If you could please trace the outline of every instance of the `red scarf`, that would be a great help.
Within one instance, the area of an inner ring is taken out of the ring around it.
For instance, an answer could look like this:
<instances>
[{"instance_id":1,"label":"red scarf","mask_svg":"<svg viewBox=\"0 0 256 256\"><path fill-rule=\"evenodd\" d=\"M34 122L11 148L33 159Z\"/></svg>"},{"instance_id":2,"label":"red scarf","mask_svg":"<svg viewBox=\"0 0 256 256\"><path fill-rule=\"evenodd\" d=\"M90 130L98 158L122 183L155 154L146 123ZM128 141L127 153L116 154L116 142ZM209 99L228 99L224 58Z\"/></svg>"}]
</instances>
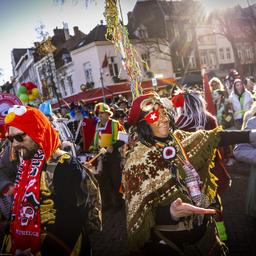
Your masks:
<instances>
[{"instance_id":1,"label":"red scarf","mask_svg":"<svg viewBox=\"0 0 256 256\"><path fill-rule=\"evenodd\" d=\"M17 249L24 250L28 248L31 248L32 253L35 254L40 250L40 182L41 172L44 165L45 157L43 152L40 148L31 160L23 160L20 165L18 171L16 180L16 184L14 192L14 198L12 215L11 222L11 228L12 250L13 254Z\"/></svg>"}]
</instances>

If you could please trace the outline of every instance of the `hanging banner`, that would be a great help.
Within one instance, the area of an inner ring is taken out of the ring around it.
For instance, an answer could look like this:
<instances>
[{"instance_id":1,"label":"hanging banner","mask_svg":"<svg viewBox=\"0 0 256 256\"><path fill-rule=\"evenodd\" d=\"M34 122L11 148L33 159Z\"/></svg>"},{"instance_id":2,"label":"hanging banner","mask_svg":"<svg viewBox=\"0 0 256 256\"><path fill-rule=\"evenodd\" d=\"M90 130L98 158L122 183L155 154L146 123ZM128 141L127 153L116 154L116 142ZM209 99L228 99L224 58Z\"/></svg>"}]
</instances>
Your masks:
<instances>
[{"instance_id":1,"label":"hanging banner","mask_svg":"<svg viewBox=\"0 0 256 256\"><path fill-rule=\"evenodd\" d=\"M216 116L216 111L214 103L212 98L212 94L210 89L210 85L209 85L207 72L205 67L202 67L201 72L202 77L203 81L203 83L204 97L207 104L206 109L207 107L207 111L208 111L214 116Z\"/></svg>"}]
</instances>

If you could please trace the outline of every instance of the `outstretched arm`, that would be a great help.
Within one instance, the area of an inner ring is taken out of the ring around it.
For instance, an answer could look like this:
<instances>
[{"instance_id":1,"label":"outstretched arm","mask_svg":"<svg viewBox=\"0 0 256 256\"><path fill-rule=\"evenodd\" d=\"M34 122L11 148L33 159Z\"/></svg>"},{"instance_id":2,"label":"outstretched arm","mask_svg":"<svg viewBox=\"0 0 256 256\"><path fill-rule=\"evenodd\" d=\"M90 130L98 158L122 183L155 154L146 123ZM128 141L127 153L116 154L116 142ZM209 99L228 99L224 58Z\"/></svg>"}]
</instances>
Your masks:
<instances>
[{"instance_id":1,"label":"outstretched arm","mask_svg":"<svg viewBox=\"0 0 256 256\"><path fill-rule=\"evenodd\" d=\"M171 215L174 220L179 218L188 216L194 214L215 214L216 212L216 210L212 209L207 209L199 207L197 207L191 204L185 203L179 198L173 202L171 203L170 210Z\"/></svg>"},{"instance_id":2,"label":"outstretched arm","mask_svg":"<svg viewBox=\"0 0 256 256\"><path fill-rule=\"evenodd\" d=\"M256 144L255 140L253 144L253 142L250 144L239 144L235 146L233 153L235 157L237 160L251 164L256 164ZM249 119L246 125L245 129L250 130L255 129L256 127L256 118L254 117L250 119Z\"/></svg>"},{"instance_id":3,"label":"outstretched arm","mask_svg":"<svg viewBox=\"0 0 256 256\"><path fill-rule=\"evenodd\" d=\"M250 143L250 131L232 130L224 130L219 133L221 139L219 143L219 146L225 146L237 144L242 143Z\"/></svg>"}]
</instances>

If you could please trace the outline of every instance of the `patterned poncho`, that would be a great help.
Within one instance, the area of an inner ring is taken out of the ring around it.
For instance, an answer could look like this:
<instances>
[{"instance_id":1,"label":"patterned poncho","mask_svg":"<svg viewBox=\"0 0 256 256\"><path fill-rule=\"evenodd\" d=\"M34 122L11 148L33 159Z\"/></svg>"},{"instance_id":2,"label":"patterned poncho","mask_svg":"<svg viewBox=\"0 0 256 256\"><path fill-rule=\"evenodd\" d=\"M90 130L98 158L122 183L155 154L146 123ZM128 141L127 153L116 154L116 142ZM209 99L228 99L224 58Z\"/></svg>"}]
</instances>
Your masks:
<instances>
[{"instance_id":1,"label":"patterned poncho","mask_svg":"<svg viewBox=\"0 0 256 256\"><path fill-rule=\"evenodd\" d=\"M171 161L163 159L162 150L157 145L148 147L139 142L130 153L129 153L123 173L122 183L126 206L128 238L129 250L135 250L143 246L145 242L149 239L151 229L155 224L155 216L157 207L169 205L179 197L185 202L193 204L187 188L184 182L185 174L178 157ZM213 166L213 160L220 138L218 134L221 129L220 127L210 131L199 131L192 133L176 130L172 136L174 139L169 140L166 145L176 146L177 154L182 157L182 148L184 149L191 163L199 173L202 183L202 191L204 198L201 207L208 207L211 203L216 193L216 178L210 171ZM192 229L194 224L193 219L195 216L184 218L184 224L187 229ZM177 147L175 140L179 140L183 148ZM171 165L175 165L176 173L171 170Z\"/></svg>"}]
</instances>

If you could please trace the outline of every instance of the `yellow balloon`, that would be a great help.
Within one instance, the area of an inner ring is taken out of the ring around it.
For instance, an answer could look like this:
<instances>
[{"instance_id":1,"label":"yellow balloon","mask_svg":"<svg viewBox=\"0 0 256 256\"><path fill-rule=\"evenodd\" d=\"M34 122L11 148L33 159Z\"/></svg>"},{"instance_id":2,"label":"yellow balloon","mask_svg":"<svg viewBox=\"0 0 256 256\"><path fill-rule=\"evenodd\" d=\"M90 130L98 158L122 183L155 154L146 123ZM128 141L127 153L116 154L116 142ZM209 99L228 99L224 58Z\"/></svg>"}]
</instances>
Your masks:
<instances>
[{"instance_id":1,"label":"yellow balloon","mask_svg":"<svg viewBox=\"0 0 256 256\"><path fill-rule=\"evenodd\" d=\"M33 88L32 90L32 94L36 99L39 95L39 91L38 88Z\"/></svg>"},{"instance_id":2,"label":"yellow balloon","mask_svg":"<svg viewBox=\"0 0 256 256\"><path fill-rule=\"evenodd\" d=\"M31 101L35 100L36 98L33 94L29 94L28 96L28 100Z\"/></svg>"}]
</instances>

